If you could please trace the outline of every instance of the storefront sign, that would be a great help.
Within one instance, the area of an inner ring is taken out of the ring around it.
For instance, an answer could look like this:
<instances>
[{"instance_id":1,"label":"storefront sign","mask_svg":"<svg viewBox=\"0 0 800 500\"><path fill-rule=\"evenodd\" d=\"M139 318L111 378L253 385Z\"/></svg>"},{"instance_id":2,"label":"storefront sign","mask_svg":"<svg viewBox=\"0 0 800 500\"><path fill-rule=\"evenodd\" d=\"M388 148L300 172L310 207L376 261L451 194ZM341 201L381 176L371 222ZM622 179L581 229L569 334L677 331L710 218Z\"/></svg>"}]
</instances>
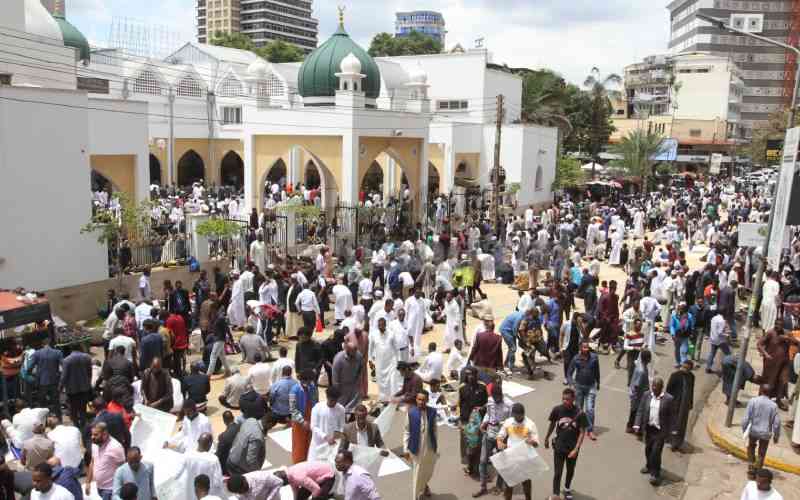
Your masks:
<instances>
[{"instance_id":1,"label":"storefront sign","mask_svg":"<svg viewBox=\"0 0 800 500\"><path fill-rule=\"evenodd\" d=\"M773 209L774 213L773 225L769 240L768 265L773 269L778 269L783 246L784 235L785 235L791 194L795 177L795 166L797 162L797 154L800 147L800 128L795 127L787 130L777 191Z\"/></svg>"},{"instance_id":2,"label":"storefront sign","mask_svg":"<svg viewBox=\"0 0 800 500\"><path fill-rule=\"evenodd\" d=\"M740 223L738 226L738 245L741 247L751 247L762 248L767 236L768 225L765 223Z\"/></svg>"}]
</instances>

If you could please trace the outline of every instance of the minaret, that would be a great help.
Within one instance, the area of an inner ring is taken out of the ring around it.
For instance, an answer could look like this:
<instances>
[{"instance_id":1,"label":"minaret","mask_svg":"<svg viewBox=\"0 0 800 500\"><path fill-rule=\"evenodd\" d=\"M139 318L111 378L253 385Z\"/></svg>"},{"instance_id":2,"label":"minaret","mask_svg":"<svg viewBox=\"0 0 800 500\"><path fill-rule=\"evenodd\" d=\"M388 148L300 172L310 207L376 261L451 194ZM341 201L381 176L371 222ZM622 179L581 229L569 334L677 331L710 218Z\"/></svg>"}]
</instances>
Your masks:
<instances>
[{"instance_id":1,"label":"minaret","mask_svg":"<svg viewBox=\"0 0 800 500\"><path fill-rule=\"evenodd\" d=\"M427 93L430 86L427 83L428 75L419 63L416 67L409 71L409 82L404 85L408 89L409 97L406 106L406 111L414 113L419 113L426 114L430 112L430 100Z\"/></svg>"},{"instance_id":2,"label":"minaret","mask_svg":"<svg viewBox=\"0 0 800 500\"><path fill-rule=\"evenodd\" d=\"M339 79L339 88L336 92L336 106L350 108L365 108L365 92L363 91L362 80L367 76L361 73L361 63L357 57L351 52L344 58L340 64L340 72L335 74Z\"/></svg>"}]
</instances>

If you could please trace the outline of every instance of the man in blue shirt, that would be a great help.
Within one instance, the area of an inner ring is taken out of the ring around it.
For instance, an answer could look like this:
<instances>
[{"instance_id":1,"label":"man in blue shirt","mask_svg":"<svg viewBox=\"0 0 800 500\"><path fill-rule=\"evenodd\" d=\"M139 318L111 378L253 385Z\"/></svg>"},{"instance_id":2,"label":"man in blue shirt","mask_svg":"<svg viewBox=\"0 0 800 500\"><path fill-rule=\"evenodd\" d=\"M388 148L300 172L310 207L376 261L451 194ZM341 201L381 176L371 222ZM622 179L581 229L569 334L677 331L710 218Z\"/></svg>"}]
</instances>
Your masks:
<instances>
[{"instance_id":1,"label":"man in blue shirt","mask_svg":"<svg viewBox=\"0 0 800 500\"><path fill-rule=\"evenodd\" d=\"M121 490L124 484L132 483L137 486L137 500L156 500L156 492L154 484L154 478L153 465L141 461L141 450L137 446L133 446L128 449L126 456L126 462L119 467L114 474L113 483L113 500L122 500Z\"/></svg>"},{"instance_id":2,"label":"man in blue shirt","mask_svg":"<svg viewBox=\"0 0 800 500\"><path fill-rule=\"evenodd\" d=\"M527 316L530 320L532 316L532 309L529 309L524 312L518 311L513 312L504 319L499 328L500 333L507 346L507 353L505 363L506 369L506 373L511 374L515 364L515 357L517 346L518 331L521 321Z\"/></svg>"},{"instance_id":3,"label":"man in blue shirt","mask_svg":"<svg viewBox=\"0 0 800 500\"><path fill-rule=\"evenodd\" d=\"M553 288L550 293L550 297L546 302L547 309L545 314L544 323L548 333L547 342L548 351L551 353L558 353L560 349L559 344L559 338L561 322L561 307L558 298L558 292Z\"/></svg>"},{"instance_id":4,"label":"man in blue shirt","mask_svg":"<svg viewBox=\"0 0 800 500\"><path fill-rule=\"evenodd\" d=\"M276 383L271 386L269 396L270 405L272 413L272 424L283 423L288 423L291 416L291 412L289 404L289 396L293 388L298 382L292 378L292 367L287 365L282 368L281 377Z\"/></svg>"},{"instance_id":5,"label":"man in blue shirt","mask_svg":"<svg viewBox=\"0 0 800 500\"><path fill-rule=\"evenodd\" d=\"M576 405L585 412L589 420L589 425L587 429L587 436L594 441L596 438L593 431L595 412L595 404L597 393L600 387L600 369L599 360L596 354L591 352L588 342L582 342L580 346L580 353L574 357L567 371L567 378L568 384L574 388L576 392Z\"/></svg>"},{"instance_id":6,"label":"man in blue shirt","mask_svg":"<svg viewBox=\"0 0 800 500\"><path fill-rule=\"evenodd\" d=\"M140 342L140 371L143 371L151 366L153 358L163 358L163 337L157 332L158 324L155 320L149 319L144 321L144 327L145 333Z\"/></svg>"},{"instance_id":7,"label":"man in blue shirt","mask_svg":"<svg viewBox=\"0 0 800 500\"><path fill-rule=\"evenodd\" d=\"M688 360L688 355L690 339L694 333L695 324L693 315L689 312L685 302L681 302L676 311L672 314L670 324L670 331L674 344L675 368L679 368L682 364Z\"/></svg>"},{"instance_id":8,"label":"man in blue shirt","mask_svg":"<svg viewBox=\"0 0 800 500\"><path fill-rule=\"evenodd\" d=\"M63 360L63 355L61 351L51 347L46 340L43 347L35 352L31 358L31 362L33 371L38 374L39 393L38 400L38 406L41 408L49 408L52 413L61 421L62 417L61 408L59 397L59 385L61 381L61 367Z\"/></svg>"}]
</instances>

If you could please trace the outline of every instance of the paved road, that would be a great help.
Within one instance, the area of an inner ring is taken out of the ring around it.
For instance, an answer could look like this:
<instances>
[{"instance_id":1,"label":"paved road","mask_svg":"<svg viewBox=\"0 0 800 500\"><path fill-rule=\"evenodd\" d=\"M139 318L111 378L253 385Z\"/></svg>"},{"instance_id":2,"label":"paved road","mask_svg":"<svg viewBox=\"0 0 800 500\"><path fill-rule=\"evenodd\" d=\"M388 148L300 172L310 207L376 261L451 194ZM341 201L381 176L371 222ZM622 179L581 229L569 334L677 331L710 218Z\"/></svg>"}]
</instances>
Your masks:
<instances>
[{"instance_id":1,"label":"paved road","mask_svg":"<svg viewBox=\"0 0 800 500\"><path fill-rule=\"evenodd\" d=\"M655 490L647 481L648 477L638 473L644 462L643 443L624 432L629 409L629 402L626 387L626 371L613 369L613 356L600 355L602 387L598 396L596 414L597 441L585 440L578 463L573 488L576 499L637 499L663 497L679 498L683 491L689 455L664 450L665 484ZM447 426L439 426L441 455L431 485L433 500L451 500L469 498L479 487L478 482L464 475L460 464L458 440L458 431ZM546 370L554 375L551 380L528 381L525 376L516 376L511 380L536 389L516 399L524 404L530 417L535 421L542 439L547 430L549 413L552 407L560 402L563 376L562 364L545 365ZM410 471L382 478L377 483L384 499L411 499ZM487 285L484 289L490 295L496 317L501 318L515 307L514 292L504 285ZM657 347L655 371L666 378L673 370L672 344ZM395 421L394 429L385 440L388 446L399 454L402 450L402 416ZM534 482L534 498L546 498L551 490L552 472L548 472ZM268 439L268 460L275 465L286 465L290 459L288 454ZM696 370L698 398L704 386L714 381L701 370ZM425 336L424 343L439 339L441 332L438 327L434 332ZM542 449L543 455L552 468L551 451ZM519 487L513 498L524 498ZM468 328L473 328L477 321L471 319ZM457 398L452 393L452 402Z\"/></svg>"}]
</instances>

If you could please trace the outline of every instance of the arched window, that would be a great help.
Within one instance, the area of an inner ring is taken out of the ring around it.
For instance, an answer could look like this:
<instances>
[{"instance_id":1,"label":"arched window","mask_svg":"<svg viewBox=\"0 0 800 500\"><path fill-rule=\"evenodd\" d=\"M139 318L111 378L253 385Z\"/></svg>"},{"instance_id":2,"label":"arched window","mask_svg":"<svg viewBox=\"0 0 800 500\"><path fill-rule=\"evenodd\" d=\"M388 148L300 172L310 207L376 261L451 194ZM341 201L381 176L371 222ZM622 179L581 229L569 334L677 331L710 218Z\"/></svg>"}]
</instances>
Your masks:
<instances>
[{"instance_id":1,"label":"arched window","mask_svg":"<svg viewBox=\"0 0 800 500\"><path fill-rule=\"evenodd\" d=\"M181 79L178 84L177 91L177 96L202 97L202 88L199 82L190 76L186 76Z\"/></svg>"},{"instance_id":2,"label":"arched window","mask_svg":"<svg viewBox=\"0 0 800 500\"><path fill-rule=\"evenodd\" d=\"M161 85L155 74L149 70L144 70L135 79L133 85L133 92L135 93L155 95L161 95Z\"/></svg>"},{"instance_id":3,"label":"arched window","mask_svg":"<svg viewBox=\"0 0 800 500\"><path fill-rule=\"evenodd\" d=\"M348 82L346 81L344 81L343 84L343 90L347 91L348 90L349 90Z\"/></svg>"},{"instance_id":4,"label":"arched window","mask_svg":"<svg viewBox=\"0 0 800 500\"><path fill-rule=\"evenodd\" d=\"M541 191L543 188L543 171L541 166L538 166L536 171L534 189L535 187L535 191Z\"/></svg>"},{"instance_id":5,"label":"arched window","mask_svg":"<svg viewBox=\"0 0 800 500\"><path fill-rule=\"evenodd\" d=\"M267 80L267 89L269 97L281 97L285 95L285 87L283 82L275 74L271 74Z\"/></svg>"},{"instance_id":6,"label":"arched window","mask_svg":"<svg viewBox=\"0 0 800 500\"><path fill-rule=\"evenodd\" d=\"M231 97L243 95L243 91L241 83L232 76L227 76L220 86L219 95L223 97Z\"/></svg>"}]
</instances>

